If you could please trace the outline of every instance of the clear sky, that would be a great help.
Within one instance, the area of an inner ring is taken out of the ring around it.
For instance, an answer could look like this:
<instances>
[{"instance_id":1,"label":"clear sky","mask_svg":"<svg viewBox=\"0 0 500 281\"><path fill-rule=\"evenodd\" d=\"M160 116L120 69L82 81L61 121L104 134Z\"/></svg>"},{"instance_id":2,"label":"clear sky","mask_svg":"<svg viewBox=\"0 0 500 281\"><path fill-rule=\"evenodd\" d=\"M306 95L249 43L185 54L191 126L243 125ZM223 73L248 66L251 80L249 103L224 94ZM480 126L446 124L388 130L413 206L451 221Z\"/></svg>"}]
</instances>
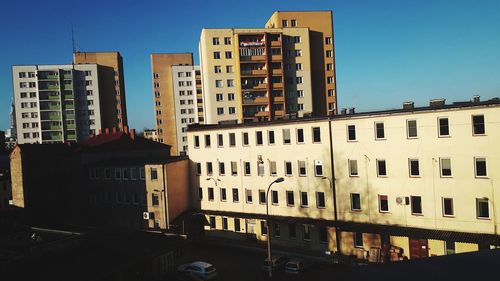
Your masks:
<instances>
[{"instance_id":1,"label":"clear sky","mask_svg":"<svg viewBox=\"0 0 500 281\"><path fill-rule=\"evenodd\" d=\"M12 84L11 64L47 64L70 63L72 55L71 30L73 25L78 51L118 51L123 55L129 125L140 130L154 127L154 116L149 53L161 52L193 52L198 62L198 41L202 27L262 27L274 10L333 10L339 108L354 107L359 111L398 108L405 101L413 100L418 105L426 105L431 98L445 98L449 101L469 100L474 93L485 99L500 96L500 0L305 0L301 1L291 0L219 0L153 1L123 0L119 1L26 0L22 1L2 1L0 7L0 130L8 129Z\"/></svg>"}]
</instances>

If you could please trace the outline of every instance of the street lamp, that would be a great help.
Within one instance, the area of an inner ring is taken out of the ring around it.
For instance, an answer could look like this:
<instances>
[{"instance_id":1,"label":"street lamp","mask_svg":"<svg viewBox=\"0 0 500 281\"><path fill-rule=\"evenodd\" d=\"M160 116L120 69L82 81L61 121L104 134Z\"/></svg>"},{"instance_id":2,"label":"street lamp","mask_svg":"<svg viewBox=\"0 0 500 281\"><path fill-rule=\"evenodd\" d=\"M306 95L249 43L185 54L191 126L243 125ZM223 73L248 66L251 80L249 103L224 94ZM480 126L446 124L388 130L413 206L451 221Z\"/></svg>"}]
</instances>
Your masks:
<instances>
[{"instance_id":1,"label":"street lamp","mask_svg":"<svg viewBox=\"0 0 500 281\"><path fill-rule=\"evenodd\" d=\"M338 229L337 220L338 222L337 212L336 193L335 186L334 188L333 182L329 177L323 176L322 179L325 179L329 181L330 187L332 189L333 199L333 205L334 211L333 209L334 217L335 227L336 249L338 254L340 254L340 237Z\"/></svg>"},{"instance_id":2,"label":"street lamp","mask_svg":"<svg viewBox=\"0 0 500 281\"><path fill-rule=\"evenodd\" d=\"M212 177L209 177L205 179L208 180L206 181L213 180L215 184L215 188L216 186L217 188L218 182L222 181L220 179L216 179Z\"/></svg>"},{"instance_id":3,"label":"street lamp","mask_svg":"<svg viewBox=\"0 0 500 281\"><path fill-rule=\"evenodd\" d=\"M277 179L270 183L270 184L266 192L266 216L267 214L266 223L267 232L268 240L267 238L268 254L268 268L269 276L271 279L272 275L272 265L271 244L271 235L269 221L269 206L268 208L269 200L269 191L271 187L274 183L279 183L284 181L284 177L278 177Z\"/></svg>"}]
</instances>

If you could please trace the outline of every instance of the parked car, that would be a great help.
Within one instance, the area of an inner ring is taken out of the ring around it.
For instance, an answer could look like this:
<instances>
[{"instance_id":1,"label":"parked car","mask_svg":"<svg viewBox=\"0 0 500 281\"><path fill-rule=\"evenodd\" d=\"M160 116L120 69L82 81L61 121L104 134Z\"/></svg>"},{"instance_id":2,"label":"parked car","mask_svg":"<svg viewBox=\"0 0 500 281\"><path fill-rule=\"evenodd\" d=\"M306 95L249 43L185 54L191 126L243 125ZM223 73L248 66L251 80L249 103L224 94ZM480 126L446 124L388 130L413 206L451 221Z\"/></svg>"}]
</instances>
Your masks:
<instances>
[{"instance_id":1,"label":"parked car","mask_svg":"<svg viewBox=\"0 0 500 281\"><path fill-rule=\"evenodd\" d=\"M302 259L297 258L289 261L285 264L285 272L288 273L294 274L298 274L309 269L312 265L310 261Z\"/></svg>"},{"instance_id":2,"label":"parked car","mask_svg":"<svg viewBox=\"0 0 500 281\"><path fill-rule=\"evenodd\" d=\"M285 265L288 260L288 257L283 255L276 255L272 256L272 263L269 263L269 262L268 258L265 259L262 268L263 273L268 273L270 268L271 268L272 272L279 271L283 270Z\"/></svg>"},{"instance_id":3,"label":"parked car","mask_svg":"<svg viewBox=\"0 0 500 281\"><path fill-rule=\"evenodd\" d=\"M213 279L217 276L217 272L216 268L212 265L208 263L201 261L197 261L187 264L185 264L178 266L177 270L178 272L194 276L203 280L208 280Z\"/></svg>"}]
</instances>

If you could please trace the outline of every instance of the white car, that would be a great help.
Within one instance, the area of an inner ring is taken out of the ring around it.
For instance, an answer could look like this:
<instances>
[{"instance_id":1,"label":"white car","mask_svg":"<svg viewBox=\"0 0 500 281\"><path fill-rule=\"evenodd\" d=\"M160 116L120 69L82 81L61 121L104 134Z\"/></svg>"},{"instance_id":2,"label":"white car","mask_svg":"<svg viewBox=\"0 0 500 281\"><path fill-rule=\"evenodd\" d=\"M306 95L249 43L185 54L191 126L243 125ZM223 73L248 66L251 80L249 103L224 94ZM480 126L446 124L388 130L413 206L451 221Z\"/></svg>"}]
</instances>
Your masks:
<instances>
[{"instance_id":1,"label":"white car","mask_svg":"<svg viewBox=\"0 0 500 281\"><path fill-rule=\"evenodd\" d=\"M178 272L188 274L202 279L203 280L209 280L213 279L217 276L217 272L216 268L212 265L208 263L201 261L198 261L187 264L185 264L178 266L177 270Z\"/></svg>"}]
</instances>

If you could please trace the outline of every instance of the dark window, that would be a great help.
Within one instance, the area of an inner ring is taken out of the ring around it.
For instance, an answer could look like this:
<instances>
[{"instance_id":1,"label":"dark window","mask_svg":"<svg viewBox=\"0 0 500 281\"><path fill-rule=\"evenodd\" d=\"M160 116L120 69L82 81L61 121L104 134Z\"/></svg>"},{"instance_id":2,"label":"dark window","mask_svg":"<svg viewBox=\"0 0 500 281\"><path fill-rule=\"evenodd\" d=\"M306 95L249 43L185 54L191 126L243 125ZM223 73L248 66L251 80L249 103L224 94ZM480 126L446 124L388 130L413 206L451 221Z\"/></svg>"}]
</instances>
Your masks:
<instances>
[{"instance_id":1,"label":"dark window","mask_svg":"<svg viewBox=\"0 0 500 281\"><path fill-rule=\"evenodd\" d=\"M210 135L205 135L205 147L207 147L207 148L211 146L211 142Z\"/></svg>"},{"instance_id":2,"label":"dark window","mask_svg":"<svg viewBox=\"0 0 500 281\"><path fill-rule=\"evenodd\" d=\"M232 190L233 202L239 202L239 195L238 190L237 188L233 188Z\"/></svg>"},{"instance_id":3,"label":"dark window","mask_svg":"<svg viewBox=\"0 0 500 281\"><path fill-rule=\"evenodd\" d=\"M306 162L304 161L300 161L299 159L298 163L299 169L299 175L301 176L305 176L306 174Z\"/></svg>"},{"instance_id":4,"label":"dark window","mask_svg":"<svg viewBox=\"0 0 500 281\"><path fill-rule=\"evenodd\" d=\"M422 210L421 197L419 196L411 196L411 210L412 214L422 214Z\"/></svg>"},{"instance_id":5,"label":"dark window","mask_svg":"<svg viewBox=\"0 0 500 281\"><path fill-rule=\"evenodd\" d=\"M387 212L389 211L388 196L386 195L379 195L379 211L382 212Z\"/></svg>"},{"instance_id":6,"label":"dark window","mask_svg":"<svg viewBox=\"0 0 500 281\"><path fill-rule=\"evenodd\" d=\"M328 232L326 227L319 227L319 241L322 243L327 243L328 241Z\"/></svg>"},{"instance_id":7,"label":"dark window","mask_svg":"<svg viewBox=\"0 0 500 281\"><path fill-rule=\"evenodd\" d=\"M303 240L310 240L311 236L310 235L310 228L312 228L308 225L302 225L303 235Z\"/></svg>"},{"instance_id":8,"label":"dark window","mask_svg":"<svg viewBox=\"0 0 500 281\"><path fill-rule=\"evenodd\" d=\"M415 120L407 120L407 137L410 138L414 138L418 137L417 126L417 121Z\"/></svg>"},{"instance_id":9,"label":"dark window","mask_svg":"<svg viewBox=\"0 0 500 281\"><path fill-rule=\"evenodd\" d=\"M223 147L223 136L222 134L218 134L218 147Z\"/></svg>"},{"instance_id":10,"label":"dark window","mask_svg":"<svg viewBox=\"0 0 500 281\"><path fill-rule=\"evenodd\" d=\"M226 192L226 188L220 188L220 200L222 201L226 201L227 197Z\"/></svg>"},{"instance_id":11,"label":"dark window","mask_svg":"<svg viewBox=\"0 0 500 281\"><path fill-rule=\"evenodd\" d=\"M266 222L264 221L260 221L261 229L261 235L266 236L267 234L267 229Z\"/></svg>"},{"instance_id":12,"label":"dark window","mask_svg":"<svg viewBox=\"0 0 500 281\"><path fill-rule=\"evenodd\" d=\"M212 162L207 162L206 165L207 171L207 175L212 175L213 171L213 169Z\"/></svg>"},{"instance_id":13,"label":"dark window","mask_svg":"<svg viewBox=\"0 0 500 281\"><path fill-rule=\"evenodd\" d=\"M214 189L211 187L209 187L208 190L208 199L211 201L215 200L214 199Z\"/></svg>"},{"instance_id":14,"label":"dark window","mask_svg":"<svg viewBox=\"0 0 500 281\"><path fill-rule=\"evenodd\" d=\"M202 187L199 187L198 193L199 199L200 200L204 199L203 198L203 191Z\"/></svg>"},{"instance_id":15,"label":"dark window","mask_svg":"<svg viewBox=\"0 0 500 281\"><path fill-rule=\"evenodd\" d=\"M475 158L475 167L476 177L486 177L487 175L486 158Z\"/></svg>"},{"instance_id":16,"label":"dark window","mask_svg":"<svg viewBox=\"0 0 500 281\"><path fill-rule=\"evenodd\" d=\"M477 217L480 218L489 218L489 206L488 199L476 199L477 201Z\"/></svg>"},{"instance_id":17,"label":"dark window","mask_svg":"<svg viewBox=\"0 0 500 281\"><path fill-rule=\"evenodd\" d=\"M234 133L230 133L229 136L230 146L233 147L236 145L235 135Z\"/></svg>"},{"instance_id":18,"label":"dark window","mask_svg":"<svg viewBox=\"0 0 500 281\"><path fill-rule=\"evenodd\" d=\"M351 193L351 210L361 210L360 194L356 193Z\"/></svg>"},{"instance_id":19,"label":"dark window","mask_svg":"<svg viewBox=\"0 0 500 281\"><path fill-rule=\"evenodd\" d=\"M228 221L227 217L223 217L222 220L223 230L228 230Z\"/></svg>"},{"instance_id":20,"label":"dark window","mask_svg":"<svg viewBox=\"0 0 500 281\"><path fill-rule=\"evenodd\" d=\"M288 227L289 238L295 239L296 237L296 225L294 223L290 223L289 222Z\"/></svg>"},{"instance_id":21,"label":"dark window","mask_svg":"<svg viewBox=\"0 0 500 281\"><path fill-rule=\"evenodd\" d=\"M386 165L386 161L384 160L377 160L377 170L378 176L387 176Z\"/></svg>"},{"instance_id":22,"label":"dark window","mask_svg":"<svg viewBox=\"0 0 500 281\"><path fill-rule=\"evenodd\" d=\"M219 174L221 175L225 175L225 166L224 162L219 162Z\"/></svg>"},{"instance_id":23,"label":"dark window","mask_svg":"<svg viewBox=\"0 0 500 281\"><path fill-rule=\"evenodd\" d=\"M279 204L278 191L274 190L272 192L272 203L273 205L277 205Z\"/></svg>"},{"instance_id":24,"label":"dark window","mask_svg":"<svg viewBox=\"0 0 500 281\"><path fill-rule=\"evenodd\" d=\"M364 247L363 238L363 233L361 232L355 232L354 235L354 246L359 248L363 248Z\"/></svg>"},{"instance_id":25,"label":"dark window","mask_svg":"<svg viewBox=\"0 0 500 281\"><path fill-rule=\"evenodd\" d=\"M438 118L439 122L439 133L438 131L439 136L449 136L449 122L448 118L442 117L443 118Z\"/></svg>"},{"instance_id":26,"label":"dark window","mask_svg":"<svg viewBox=\"0 0 500 281\"><path fill-rule=\"evenodd\" d=\"M321 176L323 175L323 171L322 162L320 160L316 160L314 161L315 165L315 176Z\"/></svg>"},{"instance_id":27,"label":"dark window","mask_svg":"<svg viewBox=\"0 0 500 281\"><path fill-rule=\"evenodd\" d=\"M210 219L210 227L211 229L215 229L216 227L216 220L215 216L211 216L209 217Z\"/></svg>"},{"instance_id":28,"label":"dark window","mask_svg":"<svg viewBox=\"0 0 500 281\"><path fill-rule=\"evenodd\" d=\"M251 169L250 162L244 162L245 164L245 175L250 175L251 173Z\"/></svg>"},{"instance_id":29,"label":"dark window","mask_svg":"<svg viewBox=\"0 0 500 281\"><path fill-rule=\"evenodd\" d=\"M297 142L300 143L304 143L304 136L303 129L299 128L301 129L297 129Z\"/></svg>"},{"instance_id":30,"label":"dark window","mask_svg":"<svg viewBox=\"0 0 500 281\"><path fill-rule=\"evenodd\" d=\"M199 148L200 144L199 140L199 136L194 136L194 146L195 148Z\"/></svg>"},{"instance_id":31,"label":"dark window","mask_svg":"<svg viewBox=\"0 0 500 281\"><path fill-rule=\"evenodd\" d=\"M315 127L311 130L313 130L313 141L314 143L318 143L321 142L321 134L320 127Z\"/></svg>"},{"instance_id":32,"label":"dark window","mask_svg":"<svg viewBox=\"0 0 500 281\"><path fill-rule=\"evenodd\" d=\"M152 197L152 205L154 206L158 206L159 204L159 196L158 194L154 194L153 192Z\"/></svg>"},{"instance_id":33,"label":"dark window","mask_svg":"<svg viewBox=\"0 0 500 281\"><path fill-rule=\"evenodd\" d=\"M472 115L473 127L473 134L476 135L480 135L485 134L485 126L484 115L474 115L473 117Z\"/></svg>"},{"instance_id":34,"label":"dark window","mask_svg":"<svg viewBox=\"0 0 500 281\"><path fill-rule=\"evenodd\" d=\"M292 175L292 163L290 162L285 162L285 175L290 176Z\"/></svg>"},{"instance_id":35,"label":"dark window","mask_svg":"<svg viewBox=\"0 0 500 281\"><path fill-rule=\"evenodd\" d=\"M248 145L249 143L248 133L246 132L244 132L243 135L243 145Z\"/></svg>"},{"instance_id":36,"label":"dark window","mask_svg":"<svg viewBox=\"0 0 500 281\"><path fill-rule=\"evenodd\" d=\"M385 137L384 123L380 122L379 123L375 123L376 131L376 139L384 139Z\"/></svg>"},{"instance_id":37,"label":"dark window","mask_svg":"<svg viewBox=\"0 0 500 281\"><path fill-rule=\"evenodd\" d=\"M240 220L239 218L234 218L234 227L236 232L237 232L241 231Z\"/></svg>"},{"instance_id":38,"label":"dark window","mask_svg":"<svg viewBox=\"0 0 500 281\"><path fill-rule=\"evenodd\" d=\"M307 192L303 192L299 193L301 194L301 207L308 207L308 197Z\"/></svg>"},{"instance_id":39,"label":"dark window","mask_svg":"<svg viewBox=\"0 0 500 281\"><path fill-rule=\"evenodd\" d=\"M348 132L348 140L351 141L355 141L356 139L356 132L355 125L349 125L347 126Z\"/></svg>"},{"instance_id":40,"label":"dark window","mask_svg":"<svg viewBox=\"0 0 500 281\"><path fill-rule=\"evenodd\" d=\"M269 144L274 144L275 142L274 131L268 131L268 140Z\"/></svg>"},{"instance_id":41,"label":"dark window","mask_svg":"<svg viewBox=\"0 0 500 281\"><path fill-rule=\"evenodd\" d=\"M256 134L256 144L258 145L262 145L263 143L263 138L262 131L257 131Z\"/></svg>"},{"instance_id":42,"label":"dark window","mask_svg":"<svg viewBox=\"0 0 500 281\"><path fill-rule=\"evenodd\" d=\"M280 225L277 223L273 223L272 227L273 229L273 233L274 237L280 237L281 234L280 229Z\"/></svg>"},{"instance_id":43,"label":"dark window","mask_svg":"<svg viewBox=\"0 0 500 281\"><path fill-rule=\"evenodd\" d=\"M454 215L453 206L453 199L451 198L443 198L443 215L446 216L452 216Z\"/></svg>"},{"instance_id":44,"label":"dark window","mask_svg":"<svg viewBox=\"0 0 500 281\"><path fill-rule=\"evenodd\" d=\"M325 196L324 192L316 192L317 202L317 207L320 208L325 208L326 204L325 206Z\"/></svg>"},{"instance_id":45,"label":"dark window","mask_svg":"<svg viewBox=\"0 0 500 281\"><path fill-rule=\"evenodd\" d=\"M151 180L157 180L158 178L158 173L156 168L151 168L150 170Z\"/></svg>"},{"instance_id":46,"label":"dark window","mask_svg":"<svg viewBox=\"0 0 500 281\"><path fill-rule=\"evenodd\" d=\"M196 169L197 175L201 175L201 163L197 162L196 165Z\"/></svg>"},{"instance_id":47,"label":"dark window","mask_svg":"<svg viewBox=\"0 0 500 281\"><path fill-rule=\"evenodd\" d=\"M419 169L419 160L417 159L409 159L410 172L410 176L413 177L420 176Z\"/></svg>"},{"instance_id":48,"label":"dark window","mask_svg":"<svg viewBox=\"0 0 500 281\"><path fill-rule=\"evenodd\" d=\"M259 190L259 203L262 204L266 204L266 192L263 190Z\"/></svg>"},{"instance_id":49,"label":"dark window","mask_svg":"<svg viewBox=\"0 0 500 281\"><path fill-rule=\"evenodd\" d=\"M287 206L294 206L294 195L293 191L286 191L287 201Z\"/></svg>"}]
</instances>

